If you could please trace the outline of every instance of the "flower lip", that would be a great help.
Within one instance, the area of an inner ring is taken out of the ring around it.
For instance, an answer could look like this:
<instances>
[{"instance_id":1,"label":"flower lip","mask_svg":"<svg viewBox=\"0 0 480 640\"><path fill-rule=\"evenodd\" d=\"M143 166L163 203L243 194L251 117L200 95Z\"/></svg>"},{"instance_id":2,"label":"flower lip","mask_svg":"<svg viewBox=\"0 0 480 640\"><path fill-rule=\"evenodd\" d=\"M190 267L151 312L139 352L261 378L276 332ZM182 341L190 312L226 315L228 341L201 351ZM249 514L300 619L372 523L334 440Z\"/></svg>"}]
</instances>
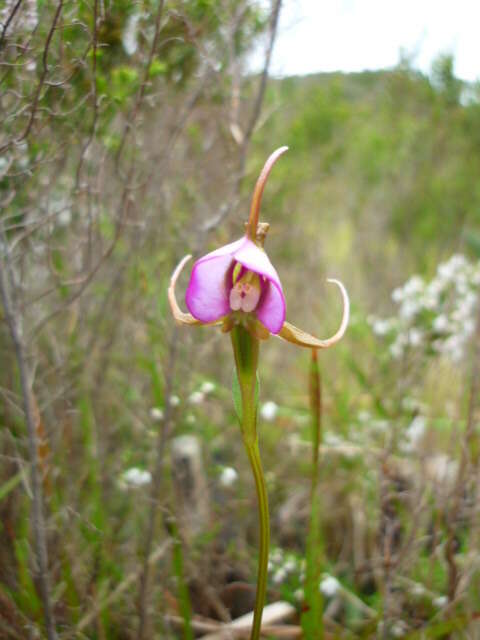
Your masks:
<instances>
[{"instance_id":1,"label":"flower lip","mask_svg":"<svg viewBox=\"0 0 480 640\"><path fill-rule=\"evenodd\" d=\"M256 306L252 311L269 331L274 334L279 333L285 320L286 308L284 296L280 280L276 271L264 250L260 248L249 238L245 236L239 240L208 254L197 261L193 267L185 299L187 307L192 315L201 322L212 322L217 320L231 312L230 295L233 283L228 277L232 266L235 262L264 279L261 295Z\"/></svg>"}]
</instances>

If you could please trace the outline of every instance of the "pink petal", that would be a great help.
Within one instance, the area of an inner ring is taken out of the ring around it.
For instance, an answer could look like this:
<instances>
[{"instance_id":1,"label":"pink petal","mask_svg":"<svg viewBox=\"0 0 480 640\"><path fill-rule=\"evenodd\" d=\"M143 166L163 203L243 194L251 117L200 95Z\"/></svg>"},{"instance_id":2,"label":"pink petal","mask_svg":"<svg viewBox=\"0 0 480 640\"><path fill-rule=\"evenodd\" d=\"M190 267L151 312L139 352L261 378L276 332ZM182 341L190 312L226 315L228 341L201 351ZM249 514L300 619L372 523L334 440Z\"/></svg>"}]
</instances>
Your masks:
<instances>
[{"instance_id":1,"label":"pink petal","mask_svg":"<svg viewBox=\"0 0 480 640\"><path fill-rule=\"evenodd\" d=\"M286 305L280 280L276 271L264 250L256 246L250 239L246 238L244 243L240 245L234 254L233 258L248 269L265 277L269 283L257 309L257 316L262 323L274 334L278 333L281 329L285 320L286 310Z\"/></svg>"},{"instance_id":2,"label":"pink petal","mask_svg":"<svg viewBox=\"0 0 480 640\"><path fill-rule=\"evenodd\" d=\"M213 322L230 312L226 278L227 273L232 263L231 255L213 257L208 260L200 259L193 267L185 298L187 308L194 317L202 322Z\"/></svg>"},{"instance_id":3,"label":"pink petal","mask_svg":"<svg viewBox=\"0 0 480 640\"><path fill-rule=\"evenodd\" d=\"M233 256L236 251L247 241L247 238L244 236L238 240L223 246L207 254L198 260L196 264L219 256L223 256L227 255Z\"/></svg>"},{"instance_id":4,"label":"pink petal","mask_svg":"<svg viewBox=\"0 0 480 640\"><path fill-rule=\"evenodd\" d=\"M271 333L279 333L285 320L286 308L282 287L277 273L264 250L258 247L247 237L243 238L218 249L199 259L193 267L185 298L187 307L193 317L202 322L212 322L230 313L231 309L229 297L231 289L231 285L228 281L227 275L234 262L239 262L243 267L264 277L267 281L256 314L258 318ZM235 298L233 306L237 306Z\"/></svg>"},{"instance_id":5,"label":"pink petal","mask_svg":"<svg viewBox=\"0 0 480 640\"><path fill-rule=\"evenodd\" d=\"M245 241L244 237L239 240L224 246L202 257L194 264L185 298L187 308L194 317L202 322L213 322L230 312L229 296L229 287L227 287L227 273L233 261L233 254Z\"/></svg>"},{"instance_id":6,"label":"pink petal","mask_svg":"<svg viewBox=\"0 0 480 640\"><path fill-rule=\"evenodd\" d=\"M275 282L270 281L267 286L267 290L264 295L257 310L256 314L258 318L267 329L273 334L279 333L285 321L286 311L286 305L282 290L278 288Z\"/></svg>"}]
</instances>

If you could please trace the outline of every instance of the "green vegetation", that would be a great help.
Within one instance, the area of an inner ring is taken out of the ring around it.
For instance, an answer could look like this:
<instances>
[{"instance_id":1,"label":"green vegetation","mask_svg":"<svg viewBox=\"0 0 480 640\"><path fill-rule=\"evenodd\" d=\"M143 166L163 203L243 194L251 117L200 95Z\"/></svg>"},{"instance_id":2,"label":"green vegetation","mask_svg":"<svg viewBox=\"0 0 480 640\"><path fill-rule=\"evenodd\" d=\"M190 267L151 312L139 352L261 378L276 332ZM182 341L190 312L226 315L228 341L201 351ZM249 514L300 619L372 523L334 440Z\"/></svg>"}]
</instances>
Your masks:
<instances>
[{"instance_id":1,"label":"green vegetation","mask_svg":"<svg viewBox=\"0 0 480 640\"><path fill-rule=\"evenodd\" d=\"M34 28L22 12L1 37L0 264L27 365L49 564L49 598L58 636L102 639L143 637L190 638L252 609L257 547L256 499L231 398L232 368L230 340L217 331L174 329L165 294L171 272L183 254L205 252L243 235L254 180L270 151L286 143L290 149L270 177L260 214L271 226L265 246L280 275L287 300L287 319L325 338L338 326L341 305L335 288L323 284L328 276L342 279L351 295L352 319L344 341L318 358L322 377L322 444L320 449L318 545L319 571L326 634L340 638L476 638L480 587L478 501L480 214L480 88L457 80L450 57L441 55L427 78L403 62L389 71L270 79L264 96L259 94L259 78L244 74L246 56L272 22L256 3L212 0L145 2L38 3L38 25ZM271 338L262 345L259 431L272 520L273 555L266 601L289 600L297 612L287 623L299 627L305 608L305 564L310 517L311 431L308 393L310 357ZM5 300L0 311L0 638L47 637L32 504L32 460L23 407L24 393ZM183 434L198 438L201 457L174 470L169 444ZM263 109L254 118L257 96Z\"/></svg>"}]
</instances>

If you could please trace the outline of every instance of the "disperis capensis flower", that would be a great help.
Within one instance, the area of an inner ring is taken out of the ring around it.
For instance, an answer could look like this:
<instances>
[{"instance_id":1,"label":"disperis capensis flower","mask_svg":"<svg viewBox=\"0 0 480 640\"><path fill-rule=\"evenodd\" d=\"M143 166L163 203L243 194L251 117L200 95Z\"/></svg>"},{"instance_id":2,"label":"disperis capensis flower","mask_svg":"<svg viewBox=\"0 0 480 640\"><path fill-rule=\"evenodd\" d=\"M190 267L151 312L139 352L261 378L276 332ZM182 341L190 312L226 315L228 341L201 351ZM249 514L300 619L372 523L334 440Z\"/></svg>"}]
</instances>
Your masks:
<instances>
[{"instance_id":1,"label":"disperis capensis flower","mask_svg":"<svg viewBox=\"0 0 480 640\"><path fill-rule=\"evenodd\" d=\"M317 349L330 347L341 339L345 332L349 317L349 299L343 284L337 280L328 279L340 288L343 301L343 317L338 331L327 340L319 340L286 321L286 304L281 282L263 247L269 224L258 222L260 203L267 178L275 162L289 148L281 147L269 157L257 181L253 196L249 220L246 226L246 234L240 239L207 254L194 263L185 297L188 313L182 312L175 298L175 285L182 269L191 256L185 256L172 275L168 295L171 309L177 323L189 325L221 325L223 331L230 331L235 324L242 324L255 338L266 339L271 333L299 346Z\"/></svg>"}]
</instances>

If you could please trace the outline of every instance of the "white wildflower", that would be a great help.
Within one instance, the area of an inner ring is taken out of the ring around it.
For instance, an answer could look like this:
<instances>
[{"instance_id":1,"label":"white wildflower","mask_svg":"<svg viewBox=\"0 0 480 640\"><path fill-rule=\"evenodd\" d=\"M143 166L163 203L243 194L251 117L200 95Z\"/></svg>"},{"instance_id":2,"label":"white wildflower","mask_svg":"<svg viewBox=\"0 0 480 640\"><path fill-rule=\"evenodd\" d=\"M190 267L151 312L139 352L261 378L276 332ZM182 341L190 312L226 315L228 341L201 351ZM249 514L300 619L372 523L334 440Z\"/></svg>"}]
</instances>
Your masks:
<instances>
[{"instance_id":1,"label":"white wildflower","mask_svg":"<svg viewBox=\"0 0 480 640\"><path fill-rule=\"evenodd\" d=\"M464 343L461 335L456 334L452 335L444 341L441 347L441 352L445 355L449 357L453 362L460 362L463 355L463 351Z\"/></svg>"},{"instance_id":2,"label":"white wildflower","mask_svg":"<svg viewBox=\"0 0 480 640\"><path fill-rule=\"evenodd\" d=\"M405 347L407 342L404 334L399 334L396 339L392 344L389 349L391 354L394 359L399 359L403 356Z\"/></svg>"},{"instance_id":3,"label":"white wildflower","mask_svg":"<svg viewBox=\"0 0 480 640\"><path fill-rule=\"evenodd\" d=\"M432 324L434 331L441 332L441 333L446 332L449 330L449 322L447 317L445 314L441 314L437 316L436 316Z\"/></svg>"},{"instance_id":4,"label":"white wildflower","mask_svg":"<svg viewBox=\"0 0 480 640\"><path fill-rule=\"evenodd\" d=\"M204 401L205 397L205 394L200 391L193 391L195 392L191 393L188 399L189 403L192 404L196 405L200 404Z\"/></svg>"},{"instance_id":5,"label":"white wildflower","mask_svg":"<svg viewBox=\"0 0 480 640\"><path fill-rule=\"evenodd\" d=\"M180 403L180 398L176 395L171 395L169 401L170 399L170 405L173 407L175 407L179 405Z\"/></svg>"},{"instance_id":6,"label":"white wildflower","mask_svg":"<svg viewBox=\"0 0 480 640\"><path fill-rule=\"evenodd\" d=\"M439 298L437 294L433 290L428 287L423 294L420 299L421 306L426 309L431 310L435 310L439 303Z\"/></svg>"},{"instance_id":7,"label":"white wildflower","mask_svg":"<svg viewBox=\"0 0 480 640\"><path fill-rule=\"evenodd\" d=\"M150 483L152 478L150 472L136 467L132 467L126 471L121 475L120 481L120 485L125 488L126 487L139 488L146 485Z\"/></svg>"},{"instance_id":8,"label":"white wildflower","mask_svg":"<svg viewBox=\"0 0 480 640\"><path fill-rule=\"evenodd\" d=\"M445 596L439 596L433 599L433 605L437 608L443 608L448 602L448 598Z\"/></svg>"},{"instance_id":9,"label":"white wildflower","mask_svg":"<svg viewBox=\"0 0 480 640\"><path fill-rule=\"evenodd\" d=\"M273 580L274 584L279 584L283 583L287 576L286 572L282 567L277 570L273 576Z\"/></svg>"},{"instance_id":10,"label":"white wildflower","mask_svg":"<svg viewBox=\"0 0 480 640\"><path fill-rule=\"evenodd\" d=\"M423 278L417 275L413 275L403 286L403 290L405 297L409 297L414 296L420 294L424 290L425 284Z\"/></svg>"},{"instance_id":11,"label":"white wildflower","mask_svg":"<svg viewBox=\"0 0 480 640\"><path fill-rule=\"evenodd\" d=\"M327 597L332 597L338 592L340 588L340 584L338 580L333 576L327 575L321 580L319 587L323 595Z\"/></svg>"},{"instance_id":12,"label":"white wildflower","mask_svg":"<svg viewBox=\"0 0 480 640\"><path fill-rule=\"evenodd\" d=\"M412 299L407 299L403 301L403 302L400 308L399 313L400 317L408 320L413 318L417 314L421 307L418 300Z\"/></svg>"},{"instance_id":13,"label":"white wildflower","mask_svg":"<svg viewBox=\"0 0 480 640\"><path fill-rule=\"evenodd\" d=\"M278 412L278 406L275 402L271 401L266 401L262 406L260 412L262 419L269 422L273 421L276 417Z\"/></svg>"},{"instance_id":14,"label":"white wildflower","mask_svg":"<svg viewBox=\"0 0 480 640\"><path fill-rule=\"evenodd\" d=\"M209 381L204 381L206 382L203 382L200 388L201 392L207 395L211 393L215 390L216 386L213 382Z\"/></svg>"},{"instance_id":15,"label":"white wildflower","mask_svg":"<svg viewBox=\"0 0 480 640\"><path fill-rule=\"evenodd\" d=\"M442 279L438 278L434 278L428 285L427 289L427 293L438 300L441 295L445 291L446 283Z\"/></svg>"},{"instance_id":16,"label":"white wildflower","mask_svg":"<svg viewBox=\"0 0 480 640\"><path fill-rule=\"evenodd\" d=\"M384 336L388 334L391 328L391 323L389 320L379 319L375 319L372 326L373 331L376 335L380 336Z\"/></svg>"},{"instance_id":17,"label":"white wildflower","mask_svg":"<svg viewBox=\"0 0 480 640\"><path fill-rule=\"evenodd\" d=\"M403 301L404 296L404 292L402 288L398 287L399 288L394 289L391 295L392 299L395 303L399 303Z\"/></svg>"},{"instance_id":18,"label":"white wildflower","mask_svg":"<svg viewBox=\"0 0 480 640\"><path fill-rule=\"evenodd\" d=\"M294 594L293 594L296 601L301 602L304 598L304 594L303 589L299 588L300 589L295 590Z\"/></svg>"},{"instance_id":19,"label":"white wildflower","mask_svg":"<svg viewBox=\"0 0 480 640\"><path fill-rule=\"evenodd\" d=\"M221 473L219 478L221 486L228 488L234 485L238 478L238 473L234 468L230 467L224 467Z\"/></svg>"},{"instance_id":20,"label":"white wildflower","mask_svg":"<svg viewBox=\"0 0 480 640\"><path fill-rule=\"evenodd\" d=\"M411 346L418 346L422 343L424 335L424 333L420 330L414 327L411 327L408 333L408 339Z\"/></svg>"},{"instance_id":21,"label":"white wildflower","mask_svg":"<svg viewBox=\"0 0 480 640\"><path fill-rule=\"evenodd\" d=\"M284 565L284 569L287 573L291 573L295 571L296 567L296 563L294 559L290 557L291 558L288 558Z\"/></svg>"},{"instance_id":22,"label":"white wildflower","mask_svg":"<svg viewBox=\"0 0 480 640\"><path fill-rule=\"evenodd\" d=\"M155 422L159 422L163 420L164 416L164 410L159 407L152 407L150 410L150 418Z\"/></svg>"}]
</instances>

